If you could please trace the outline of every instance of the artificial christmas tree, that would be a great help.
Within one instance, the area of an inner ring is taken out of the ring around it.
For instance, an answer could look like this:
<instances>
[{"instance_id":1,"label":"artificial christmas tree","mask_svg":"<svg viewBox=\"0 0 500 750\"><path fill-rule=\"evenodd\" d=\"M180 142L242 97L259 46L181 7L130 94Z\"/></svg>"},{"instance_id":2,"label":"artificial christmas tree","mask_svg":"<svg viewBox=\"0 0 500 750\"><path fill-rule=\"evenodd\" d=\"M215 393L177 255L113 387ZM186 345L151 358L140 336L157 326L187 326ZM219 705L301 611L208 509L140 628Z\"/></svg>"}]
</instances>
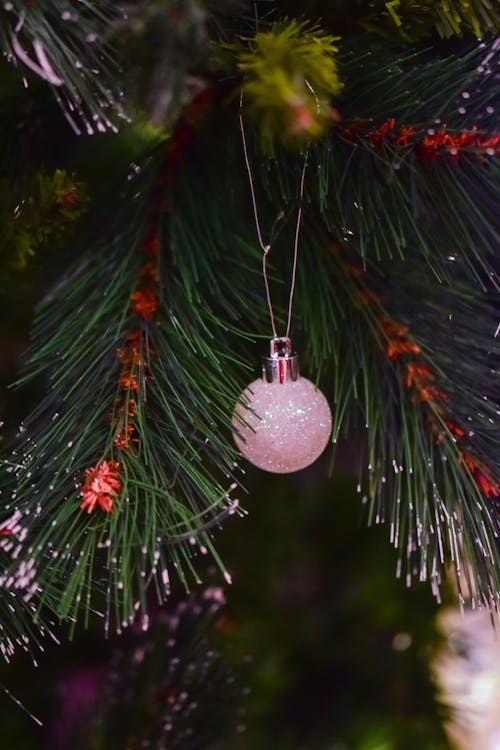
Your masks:
<instances>
[{"instance_id":1,"label":"artificial christmas tree","mask_svg":"<svg viewBox=\"0 0 500 750\"><path fill-rule=\"evenodd\" d=\"M255 403L242 393L268 337L280 343L292 336L306 377L323 390L332 410L331 457L342 440L358 452L359 487L370 523L386 523L398 554L397 575L430 583L438 599L445 565L451 563L461 603L498 612L500 489L498 367L499 40L500 11L490 2L312 2L306 9L293 2L132 2L125 5L69 1L64 3L6 3L1 11L2 77L2 216L5 229L0 251L5 323L17 332L3 344L16 353L35 307L29 355L7 360L4 381L17 381L17 390L6 390L2 491L1 648L9 656L17 644L35 649L49 633L103 620L105 634L119 633L168 599L179 583L188 589L205 579L206 559L214 560L228 583L232 578L218 552L218 530L247 511L241 507L247 465L237 446L261 467L281 471L303 467L319 454L330 431L328 407L294 369L289 347L273 349L268 365L278 373L276 382L258 384ZM290 393L298 386L303 400L292 405ZM310 429L309 415L318 415L320 430ZM253 447L263 433L271 440Z\"/></svg>"}]
</instances>

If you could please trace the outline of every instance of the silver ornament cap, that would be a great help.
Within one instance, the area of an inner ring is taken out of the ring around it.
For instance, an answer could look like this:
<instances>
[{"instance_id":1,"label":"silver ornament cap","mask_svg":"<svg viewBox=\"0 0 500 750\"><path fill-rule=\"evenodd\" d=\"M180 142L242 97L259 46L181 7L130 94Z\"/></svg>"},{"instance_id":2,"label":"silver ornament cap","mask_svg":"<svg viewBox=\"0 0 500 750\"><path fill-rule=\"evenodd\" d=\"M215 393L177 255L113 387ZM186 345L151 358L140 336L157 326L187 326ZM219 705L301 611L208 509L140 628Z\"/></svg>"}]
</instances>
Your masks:
<instances>
[{"instance_id":1,"label":"silver ornament cap","mask_svg":"<svg viewBox=\"0 0 500 750\"><path fill-rule=\"evenodd\" d=\"M263 379L269 383L278 383L282 384L289 381L296 381L299 376L298 356L293 352L290 338L286 337L276 337L270 340L270 355L263 357L263 365L262 369Z\"/></svg>"}]
</instances>

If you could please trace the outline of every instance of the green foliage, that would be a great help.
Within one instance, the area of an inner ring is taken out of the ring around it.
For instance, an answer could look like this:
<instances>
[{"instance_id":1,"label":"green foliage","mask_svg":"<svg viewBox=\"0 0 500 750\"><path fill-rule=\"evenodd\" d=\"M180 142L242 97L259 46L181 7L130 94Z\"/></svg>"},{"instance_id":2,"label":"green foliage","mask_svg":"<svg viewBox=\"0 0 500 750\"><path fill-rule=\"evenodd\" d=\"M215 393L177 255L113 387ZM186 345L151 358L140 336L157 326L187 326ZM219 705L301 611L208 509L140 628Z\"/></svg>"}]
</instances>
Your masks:
<instances>
[{"instance_id":1,"label":"green foliage","mask_svg":"<svg viewBox=\"0 0 500 750\"><path fill-rule=\"evenodd\" d=\"M488 0L441 0L391 0L391 2L386 2L386 6L398 27L404 27L407 21L414 28L419 23L425 22L426 17L430 14L434 25L440 36L445 37L462 34L465 29L471 29L476 36L480 38L487 32L494 33L500 31L500 9L494 7L493 3Z\"/></svg>"},{"instance_id":2,"label":"green foliage","mask_svg":"<svg viewBox=\"0 0 500 750\"><path fill-rule=\"evenodd\" d=\"M87 208L88 198L85 185L75 179L75 174L68 175L64 170L57 169L52 175L36 174L29 185L25 189L25 194L17 205L13 206L10 187L6 180L0 182L0 204L3 208L3 213L0 217L3 228L3 232L0 244L0 254L4 267L25 268L32 259L48 250L52 252L62 244L74 224L83 214Z\"/></svg>"},{"instance_id":3,"label":"green foliage","mask_svg":"<svg viewBox=\"0 0 500 750\"><path fill-rule=\"evenodd\" d=\"M237 66L244 76L242 86L245 102L249 107L257 121L260 135L264 146L269 149L275 140L302 141L320 136L334 119L330 99L339 95L342 87L337 70L336 57L338 50L336 43L339 38L326 33L320 27L289 19L274 25L267 31L259 32L252 38L243 38L239 44L226 45L236 56Z\"/></svg>"},{"instance_id":4,"label":"green foliage","mask_svg":"<svg viewBox=\"0 0 500 750\"><path fill-rule=\"evenodd\" d=\"M448 154L435 159L425 158L417 148L382 137L378 145L369 138L346 138L346 130L361 123L375 130L390 118L395 118L395 131L404 126L414 128L417 143L446 122L451 133L477 130L495 134L494 103L500 91L494 73L500 54L494 45L473 49L459 57L452 55L437 59L425 53L401 54L396 47L391 50L386 44L372 46L367 56L359 52L369 40L355 37L352 41L351 50L342 60L342 73L346 80L347 91L342 108L344 119L342 125L332 129L329 140L318 145L317 161L323 165L317 177L322 214L332 235L339 239L354 235L359 254L380 260L407 256L408 252L421 254L439 276L446 275L450 267L448 257L455 254L457 227L463 242L463 264L469 267L471 278L494 281L491 275L497 244L498 156L495 151L478 155L463 149L456 159Z\"/></svg>"},{"instance_id":5,"label":"green foliage","mask_svg":"<svg viewBox=\"0 0 500 750\"><path fill-rule=\"evenodd\" d=\"M370 523L388 523L391 541L399 552L398 573L410 583L413 577L429 581L438 599L444 559L454 559L460 595L487 606L497 607L492 593L500 586L498 571L500 560L495 540L498 533L498 513L495 501L483 495L470 473L465 469L456 439L446 428L445 419L453 419L472 435L466 445L498 474L498 409L492 383L497 371L488 364L489 356L498 357L500 349L492 339L495 328L495 315L483 293L464 279L463 266L450 268L447 281L440 281L409 260L388 262L366 261L366 273L360 277L346 272L345 257L350 257L349 244L329 253L328 235L314 234L307 246L308 272L301 280L301 305L314 292L322 303L308 307L303 324L310 335L310 353L322 370L328 372L334 396L334 442L358 434L366 445L361 471L360 492L364 492ZM381 334L377 321L388 316L411 325L411 334L423 352L419 359L436 374L435 385L450 398L444 402L444 414L435 405L420 401L406 382L405 358L389 359L386 340ZM374 293L385 302L361 303L361 293ZM474 359L465 355L473 339L475 351ZM480 395L475 389L479 379L484 385ZM439 440L430 426L439 425ZM478 330L476 320L480 319L485 329ZM317 333L328 329L328 338Z\"/></svg>"},{"instance_id":6,"label":"green foliage","mask_svg":"<svg viewBox=\"0 0 500 750\"><path fill-rule=\"evenodd\" d=\"M495 478L499 476L498 398L495 394L496 360L500 352L494 335L497 317L494 301L498 284L495 256L498 233L498 151L443 153L433 161L417 148L387 139L348 139L340 126L331 130L328 139L312 147L306 181L305 221L301 242L296 313L313 370L322 373L334 396L335 441L358 430L365 434L367 453L360 461L361 476L368 471L367 498L372 522L389 521L392 540L401 552L400 573L431 581L437 596L442 566L446 554L454 560L462 596L496 607L494 592L499 588L498 513L494 494L485 493L464 463L463 450L487 465ZM491 104L499 94L494 72L498 52L493 44L461 56L442 59L387 49L387 45L361 53L367 37L350 39L351 51L341 63L346 86L342 104L349 128L356 116L377 130L381 113L399 118L399 125L414 125L417 140L436 130L436 121L449 123L451 133L479 125L487 136L494 126ZM405 383L406 359L390 359L379 321L386 316L407 325L425 363L434 373L436 388L446 394L443 410L420 401ZM297 193L297 164L280 152L273 161L262 161L253 171L263 183L256 194L268 196L267 227L283 212L279 246L292 247L290 218ZM460 445L445 425L452 419L468 433ZM289 255L279 262L280 277L288 278ZM379 301L368 306L360 303L363 291ZM280 250L274 246L270 258L278 260ZM361 277L345 272L350 263Z\"/></svg>"},{"instance_id":7,"label":"green foliage","mask_svg":"<svg viewBox=\"0 0 500 750\"><path fill-rule=\"evenodd\" d=\"M497 46L489 44L454 57L381 43L368 34L347 36L338 57L334 36L294 19L228 45L243 76L243 106L255 111L260 139L277 152L274 159L264 157L249 132L249 149L265 237L272 236L273 298L286 304L286 286L276 280L288 278L301 163L277 143L277 137L307 139L331 126L326 137L311 147L304 199L295 329L303 335L305 360L313 377L322 375L335 403L335 439L360 429L368 446L360 461L371 521L389 520L403 570L437 584L447 554L475 599L490 605L499 588L496 501L484 493L462 458L465 450L500 477L495 358L499 354L495 333L497 280L495 258L498 229L498 152L444 152L427 161L417 147L379 134L387 119L413 130L417 142L444 123L454 135L476 128L486 136L494 133ZM224 83L212 116L193 133L182 119L178 141L158 145L146 160L136 160L126 181L104 185L106 197L87 218L85 235L70 248L75 261L38 306L26 382L45 385L46 393L24 424L10 461L16 468L16 503L30 534L9 576L28 558L37 562L37 603L72 621L97 611L120 629L139 608L147 609L146 590L154 587L160 601L169 596L169 574L174 571L187 587L198 578L196 558L208 550L216 558L213 529L237 508L228 491L238 485L229 417L240 392L251 378L249 339L267 330L258 251L234 108L227 104ZM446 402L442 410L418 401L404 381L407 359L390 359L379 321L384 315L407 327ZM150 271L157 279L158 317L139 321L130 304L141 274L141 248L153 227L161 250ZM87 515L79 508L86 473L104 461L112 462L121 478L111 514L98 509ZM133 395L131 386L122 387L118 352L133 332L141 336L132 445L116 444L117 430L127 431L131 418L120 402ZM341 103L343 124L331 125L330 97L340 94L339 77L345 82ZM445 423L450 420L469 429L463 449ZM291 131L295 105L309 117L300 133ZM348 137L346 129L359 126L379 135ZM161 173L166 152L171 154L174 179ZM36 213L34 236L46 237L45 225ZM374 295L374 305L360 305L360 292ZM13 510L10 492L3 495L6 513ZM158 133L145 134L145 144L156 145ZM450 320L461 322L450 337ZM186 160L178 154L190 142ZM345 273L350 263L359 275Z\"/></svg>"},{"instance_id":8,"label":"green foliage","mask_svg":"<svg viewBox=\"0 0 500 750\"><path fill-rule=\"evenodd\" d=\"M3 5L0 14L0 46L10 62L20 68L19 87L24 79L27 83L34 74L49 84L68 121L77 133L85 132L89 134L117 128L112 120L123 115L116 78L117 68L110 52L107 36L110 22L117 12L109 1L96 3L89 0L67 0L63 3L52 0L42 3L28 3L14 0Z\"/></svg>"},{"instance_id":9,"label":"green foliage","mask_svg":"<svg viewBox=\"0 0 500 750\"><path fill-rule=\"evenodd\" d=\"M19 508L30 530L26 543L37 561L38 600L62 617L75 620L83 609L86 618L96 608L119 629L134 615L137 606L146 607L145 590L151 584L161 600L170 592L170 575L175 572L187 587L198 578L192 559L209 552L218 560L210 530L229 514L240 512L232 498L236 450L227 440L231 411L241 389L235 376L242 367L239 342L228 355L226 344L228 333L239 339L237 302L248 290L232 282L232 292L219 290L229 262L222 234L199 223L197 193L193 189L193 174L200 183L200 168L194 161L191 174L176 191L180 203L172 205L172 223L161 216L156 219L162 251L158 267L162 304L157 322L139 324L129 302L139 277L141 250L151 222L149 203L161 159L144 164L110 213L110 204L105 205L108 227L105 233L102 211L89 222L94 234L81 238L78 263L40 305L35 326L29 380L44 378L49 392L24 424L17 455L22 457L17 468ZM148 367L137 370L138 389L136 437L129 452L114 445L118 427L116 415L121 369L117 351L139 325L144 326L145 348L142 356ZM112 513L82 511L80 491L87 470L106 458L119 462L122 487ZM257 265L254 250L241 244L238 265L242 270ZM250 294L247 304L263 308ZM32 439L37 443L37 452L31 451ZM155 194L155 204L166 200Z\"/></svg>"},{"instance_id":10,"label":"green foliage","mask_svg":"<svg viewBox=\"0 0 500 750\"><path fill-rule=\"evenodd\" d=\"M379 18L382 23L384 18L390 18L404 38L413 41L422 37L430 36L434 30L443 38L462 35L467 32L472 32L476 37L481 38L488 33L497 33L500 29L500 10L497 3L486 0L391 0L387 2L380 0L377 5L385 10Z\"/></svg>"},{"instance_id":11,"label":"green foliage","mask_svg":"<svg viewBox=\"0 0 500 750\"><path fill-rule=\"evenodd\" d=\"M498 271L495 260L498 231L498 154L480 155L463 151L455 159L447 154L429 162L417 149L389 141L347 140L333 130L328 143L319 145L317 183L310 186L313 201L319 196L324 227L312 225L307 240L305 269L299 279L305 330L315 366L330 374L335 395L335 439L355 428L366 434L369 481L367 491L372 522L389 521L391 538L401 552L400 570L438 584L444 546L454 560L460 593L495 607L494 592L499 588L498 513L495 498L484 495L463 463L462 446L446 428L445 420L453 419L467 431L466 448L492 469L493 476L499 477L498 398L495 394L496 362L500 352L496 338ZM346 92L346 111L355 110L361 119L369 121L381 108L401 118L401 123L416 125L421 139L436 120L456 125L464 121L489 122L488 105L497 95L493 79L476 70L494 48L489 47L455 61L431 60L412 68L412 90L403 59L393 59L378 79L376 54L365 64L357 53L343 70L354 87ZM387 357L387 340L380 335L379 320L388 317L406 324L422 352L422 359L435 375L435 384L448 398L439 408L419 401L405 382L405 359ZM474 94L461 113L462 93L470 89ZM365 65L365 77L352 75L359 65ZM440 85L447 64L447 91ZM431 428L432 422L439 424L439 441ZM372 88L375 78L385 83Z\"/></svg>"}]
</instances>

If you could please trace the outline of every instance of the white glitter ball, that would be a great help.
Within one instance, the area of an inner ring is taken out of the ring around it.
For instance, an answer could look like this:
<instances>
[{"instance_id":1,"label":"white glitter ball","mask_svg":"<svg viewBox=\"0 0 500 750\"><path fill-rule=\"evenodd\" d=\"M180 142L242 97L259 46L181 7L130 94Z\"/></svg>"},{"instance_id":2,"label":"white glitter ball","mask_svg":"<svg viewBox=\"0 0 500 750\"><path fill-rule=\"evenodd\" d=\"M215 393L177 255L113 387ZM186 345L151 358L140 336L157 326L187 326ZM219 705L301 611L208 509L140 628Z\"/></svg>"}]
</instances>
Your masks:
<instances>
[{"instance_id":1,"label":"white glitter ball","mask_svg":"<svg viewBox=\"0 0 500 750\"><path fill-rule=\"evenodd\" d=\"M241 398L245 405L237 404L231 421L237 432L234 436L236 444L246 458L252 463L263 470L275 473L288 473L300 470L310 465L320 456L327 444L332 431L332 417L328 403L324 395L307 379L299 376L296 381L277 382L269 383L260 378L249 385Z\"/></svg>"}]
</instances>

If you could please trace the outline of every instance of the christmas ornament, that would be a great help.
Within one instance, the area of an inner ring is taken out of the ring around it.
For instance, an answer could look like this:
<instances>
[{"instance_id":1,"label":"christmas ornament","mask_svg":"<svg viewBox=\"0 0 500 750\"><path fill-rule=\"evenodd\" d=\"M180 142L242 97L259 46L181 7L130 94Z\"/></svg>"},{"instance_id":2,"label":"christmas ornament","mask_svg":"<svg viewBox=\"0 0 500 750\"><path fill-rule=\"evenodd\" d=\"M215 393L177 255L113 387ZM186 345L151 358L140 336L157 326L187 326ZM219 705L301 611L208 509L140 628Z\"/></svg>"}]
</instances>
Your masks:
<instances>
[{"instance_id":1,"label":"christmas ornament","mask_svg":"<svg viewBox=\"0 0 500 750\"><path fill-rule=\"evenodd\" d=\"M240 125L244 158L248 177L258 241L263 252L262 270L273 335L270 344L270 356L264 358L262 378L252 382L241 396L232 417L236 445L250 462L264 470L275 473L290 473L307 467L317 459L327 445L332 429L332 418L329 406L323 394L308 380L299 376L298 356L293 353L289 335L290 331L298 253L298 244L302 212L302 203L308 154L306 150L300 181L299 204L295 233L293 265L289 299L287 328L284 338L277 335L268 281L266 264L271 245L265 244L262 238L241 110L243 101L243 93L240 98Z\"/></svg>"},{"instance_id":2,"label":"christmas ornament","mask_svg":"<svg viewBox=\"0 0 500 750\"><path fill-rule=\"evenodd\" d=\"M287 337L276 337L270 341L270 356L263 358L262 378L254 381L247 387L234 411L232 422L236 431L234 435L236 444L246 458L259 468L274 473L290 473L307 467L318 458L326 446L332 430L332 416L327 400L311 381L299 375L298 358L292 351L291 340Z\"/></svg>"}]
</instances>

